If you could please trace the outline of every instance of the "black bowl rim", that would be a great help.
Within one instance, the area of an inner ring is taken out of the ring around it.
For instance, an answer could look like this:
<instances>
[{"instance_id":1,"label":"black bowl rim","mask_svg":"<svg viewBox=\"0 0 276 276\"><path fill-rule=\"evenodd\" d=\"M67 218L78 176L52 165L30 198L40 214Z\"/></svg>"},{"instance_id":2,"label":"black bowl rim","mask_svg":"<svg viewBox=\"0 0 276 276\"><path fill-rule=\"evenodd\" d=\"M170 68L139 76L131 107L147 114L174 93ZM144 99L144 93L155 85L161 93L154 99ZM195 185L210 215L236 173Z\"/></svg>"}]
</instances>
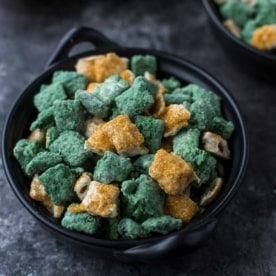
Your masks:
<instances>
[{"instance_id":1,"label":"black bowl rim","mask_svg":"<svg viewBox=\"0 0 276 276\"><path fill-rule=\"evenodd\" d=\"M68 58L51 66L25 87L15 100L8 113L4 125L2 135L2 145L1 149L2 153L3 165L6 176L11 187L16 196L24 207L40 222L50 228L51 231L55 230L61 235L70 240L71 239L84 245L88 242L94 245L108 248L112 248L115 246L134 246L144 244L152 244L177 235L181 235L198 228L207 223L213 218L216 218L229 202L237 191L245 174L248 161L248 138L247 131L245 127L241 112L236 102L233 97L223 85L214 77L199 66L188 60L183 58L160 50L139 48L106 48L90 51L86 51ZM28 91L29 87L41 82L42 79L51 71L72 60L75 60L81 57L88 56L100 52L115 52L128 51L131 53L152 54L162 58L168 59L191 69L205 78L220 91L234 111L240 126L241 132L243 149L240 167L235 180L232 184L232 187L222 200L205 217L205 215L193 224L189 224L178 231L173 232L163 236L154 237L136 240L110 240L99 238L78 232L68 230L50 221L30 205L26 200L15 184L9 171L9 166L6 157L6 152L5 148L7 131L12 114L16 108L21 98L23 98L26 91Z\"/></svg>"},{"instance_id":2,"label":"black bowl rim","mask_svg":"<svg viewBox=\"0 0 276 276\"><path fill-rule=\"evenodd\" d=\"M214 10L211 6L209 2L214 0L202 0L203 5L209 16L218 29L223 33L231 40L237 44L245 50L249 51L253 54L258 56L259 57L264 58L276 63L276 55L270 54L266 52L263 52L257 49L256 49L242 40L236 37L229 31L224 27L221 21ZM214 5L216 5L215 2Z\"/></svg>"}]
</instances>

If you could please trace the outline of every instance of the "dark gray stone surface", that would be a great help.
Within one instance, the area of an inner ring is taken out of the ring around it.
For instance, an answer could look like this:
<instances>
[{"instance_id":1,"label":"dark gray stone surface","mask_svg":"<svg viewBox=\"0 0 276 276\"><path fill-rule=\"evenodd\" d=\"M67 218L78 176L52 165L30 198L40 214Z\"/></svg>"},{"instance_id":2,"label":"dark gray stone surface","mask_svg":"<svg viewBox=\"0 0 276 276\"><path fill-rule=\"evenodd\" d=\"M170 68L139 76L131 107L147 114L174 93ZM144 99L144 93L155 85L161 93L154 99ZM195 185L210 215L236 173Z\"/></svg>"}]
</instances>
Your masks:
<instances>
[{"instance_id":1,"label":"dark gray stone surface","mask_svg":"<svg viewBox=\"0 0 276 276\"><path fill-rule=\"evenodd\" d=\"M157 265L131 265L92 257L85 253L69 248L51 236L43 229L38 224L20 204L11 190L4 175L1 160L0 170L0 275L161 275L276 275L276 183L275 179L276 151L275 135L276 101L276 89L274 85L252 76L238 67L233 59L228 57L212 33L200 1L116 0L41 1L29 0L2 0L0 4L0 126L1 132L5 116L19 92L41 72L45 63L62 35L71 27L81 25L91 26L98 29L122 45L158 49L173 53L188 59L201 66L217 77L232 93L240 105L249 131L251 149L248 171L238 194L224 212L219 225L211 237L203 247L180 260L175 260Z\"/></svg>"}]
</instances>

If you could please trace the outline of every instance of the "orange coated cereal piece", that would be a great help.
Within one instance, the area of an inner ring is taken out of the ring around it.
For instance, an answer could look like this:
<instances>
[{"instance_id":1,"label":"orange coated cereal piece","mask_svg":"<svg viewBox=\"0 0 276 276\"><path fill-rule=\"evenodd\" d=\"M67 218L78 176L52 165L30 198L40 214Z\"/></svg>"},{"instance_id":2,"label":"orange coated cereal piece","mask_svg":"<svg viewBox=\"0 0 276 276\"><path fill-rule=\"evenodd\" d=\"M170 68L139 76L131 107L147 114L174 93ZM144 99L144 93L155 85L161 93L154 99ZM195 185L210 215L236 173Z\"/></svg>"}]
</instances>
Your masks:
<instances>
[{"instance_id":1,"label":"orange coated cereal piece","mask_svg":"<svg viewBox=\"0 0 276 276\"><path fill-rule=\"evenodd\" d=\"M105 151L111 151L115 152L115 148L112 142L106 132L104 128L105 124L100 124L98 125L97 125L92 134L89 138L85 143L85 148L90 150L98 154L104 154Z\"/></svg>"},{"instance_id":2,"label":"orange coated cereal piece","mask_svg":"<svg viewBox=\"0 0 276 276\"><path fill-rule=\"evenodd\" d=\"M191 220L195 213L197 212L198 208L197 204L186 195L182 195L168 195L165 201L164 210L164 214L180 219L184 222L187 223Z\"/></svg>"},{"instance_id":3,"label":"orange coated cereal piece","mask_svg":"<svg viewBox=\"0 0 276 276\"><path fill-rule=\"evenodd\" d=\"M86 211L84 207L80 204L73 203L71 204L67 207L67 211L68 210L73 213L79 213L84 212Z\"/></svg>"},{"instance_id":4,"label":"orange coated cereal piece","mask_svg":"<svg viewBox=\"0 0 276 276\"><path fill-rule=\"evenodd\" d=\"M119 115L112 120L104 124L103 128L118 153L123 156L132 156L140 154L145 154L148 152L147 148L142 145L144 141L144 137L143 136L138 129L135 124L133 124L127 115Z\"/></svg>"},{"instance_id":5,"label":"orange coated cereal piece","mask_svg":"<svg viewBox=\"0 0 276 276\"><path fill-rule=\"evenodd\" d=\"M135 77L135 75L131 70L127 69L125 70L120 74L121 78L128 82L131 86L133 84Z\"/></svg>"},{"instance_id":6,"label":"orange coated cereal piece","mask_svg":"<svg viewBox=\"0 0 276 276\"><path fill-rule=\"evenodd\" d=\"M94 91L97 87L98 86L101 84L97 82L92 82L90 83L89 83L87 88L86 89L87 92L93 93Z\"/></svg>"},{"instance_id":7,"label":"orange coated cereal piece","mask_svg":"<svg viewBox=\"0 0 276 276\"><path fill-rule=\"evenodd\" d=\"M43 185L39 180L38 175L35 175L31 183L30 190L29 194L31 198L35 200L40 202L46 209L52 213L55 218L60 218L62 215L65 208L64 206L60 205L56 205L52 202L50 198L46 192Z\"/></svg>"},{"instance_id":8,"label":"orange coated cereal piece","mask_svg":"<svg viewBox=\"0 0 276 276\"><path fill-rule=\"evenodd\" d=\"M187 125L191 115L189 111L181 105L175 104L171 104L165 108L164 112L159 115L158 118L164 120L165 124L165 128L164 135L166 137L175 135L180 129Z\"/></svg>"},{"instance_id":9,"label":"orange coated cereal piece","mask_svg":"<svg viewBox=\"0 0 276 276\"><path fill-rule=\"evenodd\" d=\"M114 74L119 74L128 68L128 59L120 57L114 53L108 53L105 55L101 55L84 58L79 59L75 67L77 72L87 76L91 82L103 82L105 79Z\"/></svg>"},{"instance_id":10,"label":"orange coated cereal piece","mask_svg":"<svg viewBox=\"0 0 276 276\"><path fill-rule=\"evenodd\" d=\"M191 165L173 153L169 153L163 149L159 149L156 153L153 161L149 169L149 175L158 182L159 186L168 194L173 195L184 193L183 192L191 182L199 180L193 169Z\"/></svg>"},{"instance_id":11,"label":"orange coated cereal piece","mask_svg":"<svg viewBox=\"0 0 276 276\"><path fill-rule=\"evenodd\" d=\"M104 184L96 181L92 181L90 185L86 195L84 199L82 200L81 205L84 209L86 211L93 215L108 218L114 218L118 216L118 198L120 190L117 186L110 184Z\"/></svg>"},{"instance_id":12,"label":"orange coated cereal piece","mask_svg":"<svg viewBox=\"0 0 276 276\"><path fill-rule=\"evenodd\" d=\"M256 29L253 34L251 41L251 45L256 48L263 51L268 50L275 48L276 48L276 24L272 24L274 25L265 25L261 27Z\"/></svg>"}]
</instances>

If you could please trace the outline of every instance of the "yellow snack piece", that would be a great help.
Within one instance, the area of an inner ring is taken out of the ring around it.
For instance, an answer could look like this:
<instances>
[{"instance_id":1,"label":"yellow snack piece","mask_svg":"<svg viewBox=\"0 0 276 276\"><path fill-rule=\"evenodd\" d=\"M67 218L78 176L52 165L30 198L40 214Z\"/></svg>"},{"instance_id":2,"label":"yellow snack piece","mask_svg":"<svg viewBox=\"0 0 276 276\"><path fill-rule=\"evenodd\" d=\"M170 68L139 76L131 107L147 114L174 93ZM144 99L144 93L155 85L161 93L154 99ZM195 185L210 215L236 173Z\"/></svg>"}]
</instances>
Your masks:
<instances>
[{"instance_id":1,"label":"yellow snack piece","mask_svg":"<svg viewBox=\"0 0 276 276\"><path fill-rule=\"evenodd\" d=\"M187 125L188 125L188 121L190 118L190 112L185 108L181 105L175 104L170 104L172 105L167 106L163 112L157 117L165 122L165 127L164 136L166 137L175 135L180 129Z\"/></svg>"},{"instance_id":2,"label":"yellow snack piece","mask_svg":"<svg viewBox=\"0 0 276 276\"><path fill-rule=\"evenodd\" d=\"M90 150L96 153L101 155L104 154L105 151L111 151L115 152L115 148L112 142L106 132L104 128L104 125L106 124L100 124L96 126L92 134L89 138L85 143L85 148Z\"/></svg>"},{"instance_id":3,"label":"yellow snack piece","mask_svg":"<svg viewBox=\"0 0 276 276\"><path fill-rule=\"evenodd\" d=\"M52 202L50 198L46 192L43 185L39 180L38 175L35 175L31 183L30 190L29 194L31 198L35 200L40 202L48 211L52 213L53 217L58 218L60 218L62 215L64 211L65 207L61 205L56 205Z\"/></svg>"},{"instance_id":4,"label":"yellow snack piece","mask_svg":"<svg viewBox=\"0 0 276 276\"><path fill-rule=\"evenodd\" d=\"M100 83L96 82L93 82L89 83L86 89L87 92L93 93L96 88L96 87L100 85Z\"/></svg>"},{"instance_id":5,"label":"yellow snack piece","mask_svg":"<svg viewBox=\"0 0 276 276\"><path fill-rule=\"evenodd\" d=\"M120 57L114 53L108 53L105 55L100 55L88 57L79 59L75 67L77 72L82 74L88 77L91 82L103 82L105 79L114 74L119 74L128 68L128 59Z\"/></svg>"},{"instance_id":6,"label":"yellow snack piece","mask_svg":"<svg viewBox=\"0 0 276 276\"><path fill-rule=\"evenodd\" d=\"M157 118L165 111L166 106L162 91L158 90L157 94L155 96L155 101L152 106L151 106L147 112L154 117Z\"/></svg>"},{"instance_id":7,"label":"yellow snack piece","mask_svg":"<svg viewBox=\"0 0 276 276\"><path fill-rule=\"evenodd\" d=\"M92 179L92 174L85 172L84 172L77 180L74 186L74 191L75 191L77 195L80 200L83 200L86 194L90 183L91 183Z\"/></svg>"},{"instance_id":8,"label":"yellow snack piece","mask_svg":"<svg viewBox=\"0 0 276 276\"><path fill-rule=\"evenodd\" d=\"M89 186L87 193L81 203L81 207L86 211L93 215L108 218L114 218L118 216L118 198L120 190L117 186L110 184L106 184L95 181L92 181Z\"/></svg>"},{"instance_id":9,"label":"yellow snack piece","mask_svg":"<svg viewBox=\"0 0 276 276\"><path fill-rule=\"evenodd\" d=\"M235 36L239 38L241 37L241 31L240 29L233 20L229 19L228 19L223 22L223 23L226 28Z\"/></svg>"},{"instance_id":10,"label":"yellow snack piece","mask_svg":"<svg viewBox=\"0 0 276 276\"><path fill-rule=\"evenodd\" d=\"M80 204L73 203L71 204L66 208L71 212L74 213L79 213L84 212L86 211L84 207Z\"/></svg>"},{"instance_id":11,"label":"yellow snack piece","mask_svg":"<svg viewBox=\"0 0 276 276\"><path fill-rule=\"evenodd\" d=\"M133 84L135 77L135 75L131 70L127 69L125 70L120 74L121 78L128 82L131 86Z\"/></svg>"},{"instance_id":12,"label":"yellow snack piece","mask_svg":"<svg viewBox=\"0 0 276 276\"><path fill-rule=\"evenodd\" d=\"M188 223L192 218L195 214L197 212L198 208L197 204L192 200L185 194L181 195L168 195L165 201L164 208L164 214L171 216L175 218L181 219L183 222Z\"/></svg>"},{"instance_id":13,"label":"yellow snack piece","mask_svg":"<svg viewBox=\"0 0 276 276\"><path fill-rule=\"evenodd\" d=\"M276 47L276 24L272 24L274 25L265 25L261 27L256 29L253 34L251 41L251 45L256 48L263 51L268 50L270 50Z\"/></svg>"},{"instance_id":14,"label":"yellow snack piece","mask_svg":"<svg viewBox=\"0 0 276 276\"><path fill-rule=\"evenodd\" d=\"M171 195L182 194L183 192L188 186L191 182L195 181L199 181L199 179L193 170L192 166L188 163L173 153L169 153L163 149L159 149L154 156L154 160L149 168L149 175L158 182L159 185L166 193Z\"/></svg>"},{"instance_id":15,"label":"yellow snack piece","mask_svg":"<svg viewBox=\"0 0 276 276\"><path fill-rule=\"evenodd\" d=\"M29 140L37 140L39 142L44 143L46 139L46 134L45 132L40 130L41 129L36 129L32 131L28 137Z\"/></svg>"},{"instance_id":16,"label":"yellow snack piece","mask_svg":"<svg viewBox=\"0 0 276 276\"><path fill-rule=\"evenodd\" d=\"M98 125L104 123L104 122L101 118L95 117L88 119L85 123L85 127L84 136L85 138L89 138L95 130L97 126Z\"/></svg>"},{"instance_id":17,"label":"yellow snack piece","mask_svg":"<svg viewBox=\"0 0 276 276\"><path fill-rule=\"evenodd\" d=\"M112 120L104 124L103 128L108 137L118 153L123 156L132 156L140 154L146 154L148 151L146 147L142 145L144 141L144 137L143 136L138 129L136 125L132 123L128 116L129 115L119 115Z\"/></svg>"}]
</instances>

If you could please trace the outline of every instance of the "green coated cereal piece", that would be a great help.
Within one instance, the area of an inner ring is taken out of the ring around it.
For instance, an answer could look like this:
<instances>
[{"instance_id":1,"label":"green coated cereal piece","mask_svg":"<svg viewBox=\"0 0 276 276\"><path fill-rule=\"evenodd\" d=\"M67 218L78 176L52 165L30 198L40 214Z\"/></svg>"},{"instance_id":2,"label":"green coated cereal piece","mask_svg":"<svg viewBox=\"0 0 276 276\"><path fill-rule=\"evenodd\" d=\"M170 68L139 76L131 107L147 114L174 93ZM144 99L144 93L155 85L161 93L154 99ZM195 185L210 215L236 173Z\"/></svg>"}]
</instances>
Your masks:
<instances>
[{"instance_id":1,"label":"green coated cereal piece","mask_svg":"<svg viewBox=\"0 0 276 276\"><path fill-rule=\"evenodd\" d=\"M182 93L181 94L181 89L176 89L179 90L179 93L175 92L173 92L169 94L164 94L164 98L166 105L175 104L183 104L183 102L189 102L191 100L190 96L186 95Z\"/></svg>"},{"instance_id":2,"label":"green coated cereal piece","mask_svg":"<svg viewBox=\"0 0 276 276\"><path fill-rule=\"evenodd\" d=\"M239 27L243 27L253 14L254 10L248 5L243 2L245 1L237 0L227 0L226 3L221 6L220 10L223 17L227 19L232 19Z\"/></svg>"},{"instance_id":3,"label":"green coated cereal piece","mask_svg":"<svg viewBox=\"0 0 276 276\"><path fill-rule=\"evenodd\" d=\"M46 191L53 202L57 205L63 205L72 202L75 198L75 194L74 190L73 190L77 175L75 172L70 169L70 167L65 165L61 163L54 166L48 169L39 176L39 180L41 181L44 186Z\"/></svg>"},{"instance_id":4,"label":"green coated cereal piece","mask_svg":"<svg viewBox=\"0 0 276 276\"><path fill-rule=\"evenodd\" d=\"M213 92L205 90L205 89L195 84L191 84L182 88L182 93L189 94L190 94L193 103L194 102L199 101L203 102L202 101L208 102L208 105L212 106L212 109L216 114L218 117L221 113L221 98Z\"/></svg>"},{"instance_id":5,"label":"green coated cereal piece","mask_svg":"<svg viewBox=\"0 0 276 276\"><path fill-rule=\"evenodd\" d=\"M107 116L109 111L109 108L107 104L106 104L95 96L94 93L87 93L89 92L78 90L75 95L77 100L79 100L88 112L89 113L96 116L100 118L103 118Z\"/></svg>"},{"instance_id":6,"label":"green coated cereal piece","mask_svg":"<svg viewBox=\"0 0 276 276\"><path fill-rule=\"evenodd\" d=\"M41 143L35 140L21 139L16 143L16 144L13 150L13 154L19 163L24 172L26 173L26 169L27 165L38 153L43 151L45 150L41 144Z\"/></svg>"},{"instance_id":7,"label":"green coated cereal piece","mask_svg":"<svg viewBox=\"0 0 276 276\"><path fill-rule=\"evenodd\" d=\"M42 151L44 152L40 152L27 164L26 169L27 174L30 175L38 174L48 169L49 168L54 166L62 161L62 159L60 155L59 154L47 151Z\"/></svg>"},{"instance_id":8,"label":"green coated cereal piece","mask_svg":"<svg viewBox=\"0 0 276 276\"><path fill-rule=\"evenodd\" d=\"M46 141L45 145L46 149L48 149L50 145L53 141L57 139L60 133L56 127L51 127L47 129L46 134Z\"/></svg>"},{"instance_id":9,"label":"green coated cereal piece","mask_svg":"<svg viewBox=\"0 0 276 276\"><path fill-rule=\"evenodd\" d=\"M101 159L98 161L94 170L93 178L98 181L104 183L111 183L114 181L125 181L133 169L133 167L129 158L126 158L109 151L106 151Z\"/></svg>"},{"instance_id":10,"label":"green coated cereal piece","mask_svg":"<svg viewBox=\"0 0 276 276\"><path fill-rule=\"evenodd\" d=\"M121 186L121 190L123 195L122 199L124 204L124 210L126 217L134 218L137 222L141 222L150 217L159 216L163 214L163 210L164 200L165 195L157 183L150 177L146 175L142 174L136 179L128 180L123 182Z\"/></svg>"},{"instance_id":11,"label":"green coated cereal piece","mask_svg":"<svg viewBox=\"0 0 276 276\"><path fill-rule=\"evenodd\" d=\"M79 132L71 131L65 131L61 133L60 133L59 137L50 144L49 147L50 151L53 152L60 154L60 155L65 163L71 166L80 166L93 154L88 150L84 149L85 138L78 133Z\"/></svg>"},{"instance_id":12,"label":"green coated cereal piece","mask_svg":"<svg viewBox=\"0 0 276 276\"><path fill-rule=\"evenodd\" d=\"M148 72L152 74L156 74L157 66L157 61L155 56L149 55L133 55L131 59L131 69L136 76L143 76L145 72Z\"/></svg>"},{"instance_id":13,"label":"green coated cereal piece","mask_svg":"<svg viewBox=\"0 0 276 276\"><path fill-rule=\"evenodd\" d=\"M75 231L83 232L89 234L94 234L98 230L100 223L100 221L98 217L94 217L88 213L86 212L76 213L70 212L72 211L67 210L64 215L64 216L61 221L61 225L66 228Z\"/></svg>"},{"instance_id":14,"label":"green coated cereal piece","mask_svg":"<svg viewBox=\"0 0 276 276\"><path fill-rule=\"evenodd\" d=\"M210 102L204 99L200 100L198 100L191 104L189 111L191 112L191 118L189 122L191 126L197 128L202 131L211 129L212 120L218 115L215 111L215 110Z\"/></svg>"},{"instance_id":15,"label":"green coated cereal piece","mask_svg":"<svg viewBox=\"0 0 276 276\"><path fill-rule=\"evenodd\" d=\"M173 139L173 151L187 162L191 163L191 164L197 175L200 179L200 184L207 182L215 171L217 162L215 158L205 151L198 148L199 144L200 131L197 129L187 129L189 130L184 130L178 133Z\"/></svg>"},{"instance_id":16,"label":"green coated cereal piece","mask_svg":"<svg viewBox=\"0 0 276 276\"><path fill-rule=\"evenodd\" d=\"M88 78L85 76L76 72L72 71L56 71L55 73L54 71L53 77L52 79L53 83L62 83L65 88L68 95L69 96L74 96L75 92L78 90L85 90L88 84Z\"/></svg>"},{"instance_id":17,"label":"green coated cereal piece","mask_svg":"<svg viewBox=\"0 0 276 276\"><path fill-rule=\"evenodd\" d=\"M36 129L45 130L55 125L54 112L53 106L49 108L42 110L44 111L39 112L37 117L35 121L33 121L30 127L31 132L32 131Z\"/></svg>"},{"instance_id":18,"label":"green coated cereal piece","mask_svg":"<svg viewBox=\"0 0 276 276\"><path fill-rule=\"evenodd\" d=\"M148 236L148 234L141 225L130 218L124 218L119 222L118 226L118 230L119 234L124 238L122 239L128 240L135 239L144 238Z\"/></svg>"},{"instance_id":19,"label":"green coated cereal piece","mask_svg":"<svg viewBox=\"0 0 276 276\"><path fill-rule=\"evenodd\" d=\"M150 153L154 153L160 148L164 130L165 125L163 120L153 118L153 117L137 115L134 119L134 122L144 137L145 141L144 140L144 145L148 148Z\"/></svg>"},{"instance_id":20,"label":"green coated cereal piece","mask_svg":"<svg viewBox=\"0 0 276 276\"><path fill-rule=\"evenodd\" d=\"M250 44L251 42L252 36L254 32L257 27L257 24L255 20L249 20L245 25L243 29L242 30L241 34L243 39L248 43Z\"/></svg>"},{"instance_id":21,"label":"green coated cereal piece","mask_svg":"<svg viewBox=\"0 0 276 276\"><path fill-rule=\"evenodd\" d=\"M255 21L258 26L259 27L265 25L275 24L276 22L276 2L273 0L259 0L257 5L256 6L256 10L257 8L256 14Z\"/></svg>"},{"instance_id":22,"label":"green coated cereal piece","mask_svg":"<svg viewBox=\"0 0 276 276\"><path fill-rule=\"evenodd\" d=\"M151 232L160 233L164 235L169 233L173 231L179 230L182 226L182 222L181 219L177 219L170 216L164 216L166 215L158 217L150 218L149 218L142 223L142 227L148 232Z\"/></svg>"},{"instance_id":23,"label":"green coated cereal piece","mask_svg":"<svg viewBox=\"0 0 276 276\"><path fill-rule=\"evenodd\" d=\"M139 80L135 80L135 81L132 87L127 90L117 97L115 99L116 104L119 110L120 114L126 114L130 116L131 117L142 113L146 110L154 103L154 99L150 91L148 90L141 89L141 87L135 84L139 83Z\"/></svg>"},{"instance_id":24,"label":"green coated cereal piece","mask_svg":"<svg viewBox=\"0 0 276 276\"><path fill-rule=\"evenodd\" d=\"M158 90L158 85L148 80L144 77L143 76L140 76L136 77L132 85L132 88L140 91L145 90L149 92L153 97L157 94Z\"/></svg>"},{"instance_id":25,"label":"green coated cereal piece","mask_svg":"<svg viewBox=\"0 0 276 276\"><path fill-rule=\"evenodd\" d=\"M229 139L231 136L235 128L234 124L230 121L228 121L221 117L214 117L211 123L211 130L216 133L223 137L225 139Z\"/></svg>"},{"instance_id":26,"label":"green coated cereal piece","mask_svg":"<svg viewBox=\"0 0 276 276\"><path fill-rule=\"evenodd\" d=\"M168 93L169 93L178 88L180 88L181 84L181 82L177 79L174 77L168 77L170 78L163 79L162 82L163 86L166 88Z\"/></svg>"},{"instance_id":27,"label":"green coated cereal piece","mask_svg":"<svg viewBox=\"0 0 276 276\"><path fill-rule=\"evenodd\" d=\"M136 159L137 160L133 163L135 170L143 174L147 174L148 175L149 168L151 165L154 159L154 154L144 154L146 155L142 155Z\"/></svg>"},{"instance_id":28,"label":"green coated cereal piece","mask_svg":"<svg viewBox=\"0 0 276 276\"><path fill-rule=\"evenodd\" d=\"M93 95L94 96L96 97L104 103L108 105L108 106L113 103L114 99L119 95L125 90L129 88L129 85L125 80L121 79L119 75L113 75L107 79L94 90Z\"/></svg>"},{"instance_id":29,"label":"green coated cereal piece","mask_svg":"<svg viewBox=\"0 0 276 276\"><path fill-rule=\"evenodd\" d=\"M52 106L55 101L58 100L64 100L68 97L67 96L62 84L58 83L54 83L50 85L48 85L40 90L40 92L35 95L34 98L34 104L40 112Z\"/></svg>"},{"instance_id":30,"label":"green coated cereal piece","mask_svg":"<svg viewBox=\"0 0 276 276\"><path fill-rule=\"evenodd\" d=\"M84 124L84 117L85 115L81 104L80 101L76 100L65 100L61 101L56 101L54 104L54 117L57 129L60 131L68 130L72 130L80 132L83 130Z\"/></svg>"}]
</instances>

